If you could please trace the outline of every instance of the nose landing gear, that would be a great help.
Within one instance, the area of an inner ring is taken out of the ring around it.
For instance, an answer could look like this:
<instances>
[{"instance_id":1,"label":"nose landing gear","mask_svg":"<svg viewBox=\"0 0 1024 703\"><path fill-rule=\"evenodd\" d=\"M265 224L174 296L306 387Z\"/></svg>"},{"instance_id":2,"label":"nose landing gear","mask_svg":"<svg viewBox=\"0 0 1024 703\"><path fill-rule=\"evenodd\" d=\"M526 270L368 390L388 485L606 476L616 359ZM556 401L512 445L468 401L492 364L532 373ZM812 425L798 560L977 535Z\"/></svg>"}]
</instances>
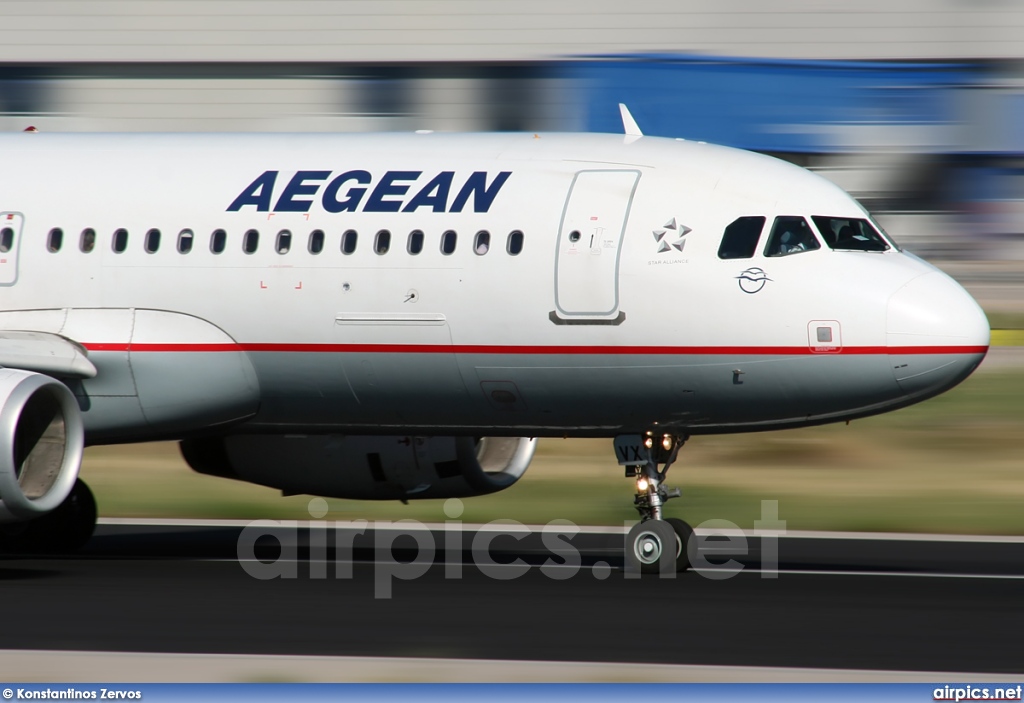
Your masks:
<instances>
[{"instance_id":1,"label":"nose landing gear","mask_svg":"<svg viewBox=\"0 0 1024 703\"><path fill-rule=\"evenodd\" d=\"M688 546L694 531L683 519L662 517L664 502L681 495L679 488L669 489L663 485L669 469L676 460L679 450L689 437L682 435L625 435L615 438L615 448L619 463L625 467L625 475L636 480L635 506L642 521L632 527L626 537L625 552L627 571L644 573L669 573L685 571L689 566Z\"/></svg>"}]
</instances>

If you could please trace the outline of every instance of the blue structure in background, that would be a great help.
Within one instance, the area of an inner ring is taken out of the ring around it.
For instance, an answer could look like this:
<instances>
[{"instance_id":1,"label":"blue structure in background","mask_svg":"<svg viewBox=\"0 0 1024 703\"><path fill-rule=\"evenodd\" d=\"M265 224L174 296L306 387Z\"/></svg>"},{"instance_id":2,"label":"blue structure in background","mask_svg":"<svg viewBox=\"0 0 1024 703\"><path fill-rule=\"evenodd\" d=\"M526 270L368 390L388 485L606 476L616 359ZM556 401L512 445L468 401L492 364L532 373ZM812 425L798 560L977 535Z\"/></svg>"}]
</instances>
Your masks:
<instances>
[{"instance_id":1,"label":"blue structure in background","mask_svg":"<svg viewBox=\"0 0 1024 703\"><path fill-rule=\"evenodd\" d=\"M622 132L617 104L626 103L645 134L705 141L759 151L795 153L835 153L849 148L835 139L836 130L848 125L884 125L930 126L956 123L956 90L976 84L982 71L978 65L921 63L779 60L708 57L688 55L629 55L593 57L559 66L560 73L572 79L582 92L586 131Z\"/></svg>"}]
</instances>

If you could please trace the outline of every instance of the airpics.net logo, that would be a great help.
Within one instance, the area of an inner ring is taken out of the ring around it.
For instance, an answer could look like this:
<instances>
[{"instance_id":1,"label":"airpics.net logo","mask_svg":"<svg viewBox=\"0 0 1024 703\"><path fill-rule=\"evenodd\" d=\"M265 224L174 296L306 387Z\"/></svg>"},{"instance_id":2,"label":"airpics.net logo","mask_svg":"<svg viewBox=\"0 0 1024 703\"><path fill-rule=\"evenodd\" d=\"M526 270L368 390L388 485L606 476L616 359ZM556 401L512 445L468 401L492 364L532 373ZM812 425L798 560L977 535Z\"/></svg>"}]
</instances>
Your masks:
<instances>
[{"instance_id":1,"label":"airpics.net logo","mask_svg":"<svg viewBox=\"0 0 1024 703\"><path fill-rule=\"evenodd\" d=\"M572 540L584 531L569 520L553 520L538 529L513 520L496 520L483 525L466 526L460 520L465 507L460 499L448 499L443 506L448 520L442 525L429 526L414 520L382 521L325 521L329 504L320 497L309 501L310 521L284 520L256 520L243 527L237 541L237 560L246 573L256 580L291 579L354 579L356 569L372 568L375 599L391 599L395 581L411 581L441 570L446 580L463 578L469 569L493 580L509 581L535 572L553 580L566 580L587 572L600 581L609 578L617 569L606 560L584 562L584 555ZM722 580L734 577L749 567L734 558L752 556L746 533L729 520L715 519L701 522L686 548L691 572L711 580ZM786 533L786 522L778 518L778 500L761 500L761 517L754 521L753 535L759 539L758 569L762 579L776 579L779 573L778 538ZM664 570L644 578L676 578L675 570ZM639 573L627 568L620 570L627 579L642 578ZM623 547L626 535L635 521L624 523Z\"/></svg>"},{"instance_id":2,"label":"airpics.net logo","mask_svg":"<svg viewBox=\"0 0 1024 703\"><path fill-rule=\"evenodd\" d=\"M1024 686L1020 685L1000 687L958 686L947 685L933 689L933 701L952 701L956 703L963 701L1021 701L1024 690Z\"/></svg>"}]
</instances>

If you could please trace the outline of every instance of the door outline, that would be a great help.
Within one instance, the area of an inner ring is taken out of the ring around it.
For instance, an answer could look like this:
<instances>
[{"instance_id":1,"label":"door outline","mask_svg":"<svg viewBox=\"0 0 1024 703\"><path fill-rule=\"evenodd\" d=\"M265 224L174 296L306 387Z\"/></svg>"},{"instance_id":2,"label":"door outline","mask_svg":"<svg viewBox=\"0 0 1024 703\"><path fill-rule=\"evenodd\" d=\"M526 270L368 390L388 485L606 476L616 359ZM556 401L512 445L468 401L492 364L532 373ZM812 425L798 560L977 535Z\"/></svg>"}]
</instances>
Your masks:
<instances>
[{"instance_id":1,"label":"door outline","mask_svg":"<svg viewBox=\"0 0 1024 703\"><path fill-rule=\"evenodd\" d=\"M549 316L552 322L559 324L620 324L626 317L619 309L619 275L624 238L636 192L642 173L639 169L588 169L576 171L565 199L557 233L554 272L554 285L555 309ZM615 259L612 269L612 306L605 310L580 310L570 311L565 309L559 294L559 273L562 266L562 250L563 238L566 234L567 218L570 214L569 208L581 176L600 173L615 174L633 174L633 180L622 211L622 222L615 246Z\"/></svg>"},{"instance_id":2,"label":"door outline","mask_svg":"<svg viewBox=\"0 0 1024 703\"><path fill-rule=\"evenodd\" d=\"M16 285L19 275L19 264L21 241L24 230L24 217L22 213L14 211L2 211L0 215L0 228L9 227L15 230L12 248L8 252L0 253L0 286L7 287Z\"/></svg>"}]
</instances>

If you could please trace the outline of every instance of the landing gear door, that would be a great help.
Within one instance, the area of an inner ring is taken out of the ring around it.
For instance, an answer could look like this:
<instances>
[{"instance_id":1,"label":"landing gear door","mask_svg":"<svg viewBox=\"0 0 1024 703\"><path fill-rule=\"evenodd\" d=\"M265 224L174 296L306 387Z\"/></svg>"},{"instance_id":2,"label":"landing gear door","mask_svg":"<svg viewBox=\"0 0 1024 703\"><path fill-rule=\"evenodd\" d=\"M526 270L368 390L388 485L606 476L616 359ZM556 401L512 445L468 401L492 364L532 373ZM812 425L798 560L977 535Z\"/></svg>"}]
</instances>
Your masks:
<instances>
[{"instance_id":1,"label":"landing gear door","mask_svg":"<svg viewBox=\"0 0 1024 703\"><path fill-rule=\"evenodd\" d=\"M619 309L618 276L621 249L629 212L640 175L638 170L589 170L576 173L567 197L559 230L555 280L555 310L551 316L552 322L606 324L620 322L623 317Z\"/></svg>"},{"instance_id":2,"label":"landing gear door","mask_svg":"<svg viewBox=\"0 0 1024 703\"><path fill-rule=\"evenodd\" d=\"M11 286L17 282L18 272L18 258L23 226L23 214L14 212L0 212L0 286Z\"/></svg>"}]
</instances>

